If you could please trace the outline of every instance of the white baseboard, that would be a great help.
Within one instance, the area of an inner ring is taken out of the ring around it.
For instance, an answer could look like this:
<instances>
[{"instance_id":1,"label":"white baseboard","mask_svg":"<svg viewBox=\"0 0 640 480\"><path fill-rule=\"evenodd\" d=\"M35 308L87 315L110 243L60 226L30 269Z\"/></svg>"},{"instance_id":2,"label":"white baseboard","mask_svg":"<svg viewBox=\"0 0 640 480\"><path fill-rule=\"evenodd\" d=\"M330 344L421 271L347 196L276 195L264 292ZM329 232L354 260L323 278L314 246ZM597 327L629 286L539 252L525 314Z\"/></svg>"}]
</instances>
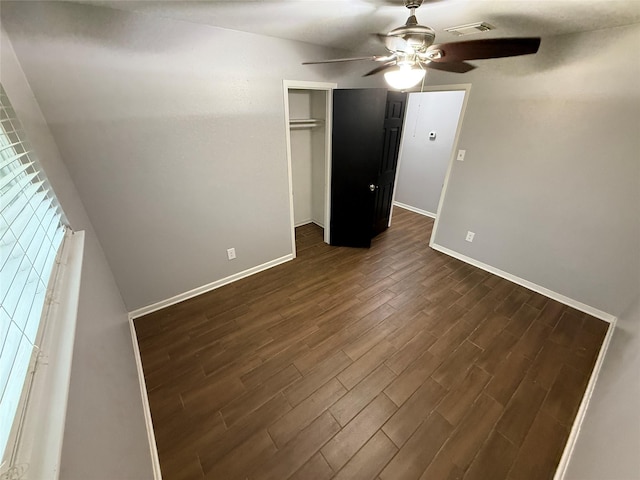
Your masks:
<instances>
[{"instance_id":1,"label":"white baseboard","mask_svg":"<svg viewBox=\"0 0 640 480\"><path fill-rule=\"evenodd\" d=\"M599 375L618 320L614 318L609 327L597 358L586 389L574 421L560 461L554 476L554 480L563 480L567 472L570 460L576 445L579 434L586 415L587 409L596 386L597 380Z\"/></svg>"},{"instance_id":2,"label":"white baseboard","mask_svg":"<svg viewBox=\"0 0 640 480\"><path fill-rule=\"evenodd\" d=\"M133 318L129 316L130 331L131 331L134 354L136 364L145 421L149 445L151 456L154 480L162 480L162 476L153 426L143 369Z\"/></svg>"},{"instance_id":3,"label":"white baseboard","mask_svg":"<svg viewBox=\"0 0 640 480\"><path fill-rule=\"evenodd\" d=\"M597 380L599 375L616 326L617 317L557 293L533 283L476 260L437 244L433 243L429 245L436 250L451 256L474 266L499 276L583 312L609 323L608 329L593 369L586 389L580 404L579 409L575 418L560 461L554 476L554 480L563 480L566 474L571 457L576 445L579 434L586 415L587 409L595 388Z\"/></svg>"},{"instance_id":4,"label":"white baseboard","mask_svg":"<svg viewBox=\"0 0 640 480\"><path fill-rule=\"evenodd\" d=\"M484 263L434 243L430 243L430 247L436 250L458 259L464 262L508 280L573 308L609 323L614 323L617 317L548 289Z\"/></svg>"},{"instance_id":5,"label":"white baseboard","mask_svg":"<svg viewBox=\"0 0 640 480\"><path fill-rule=\"evenodd\" d=\"M302 220L294 224L294 228L295 228L306 225L310 223L314 223L311 218L307 218L309 219Z\"/></svg>"},{"instance_id":6,"label":"white baseboard","mask_svg":"<svg viewBox=\"0 0 640 480\"><path fill-rule=\"evenodd\" d=\"M322 223L312 219L310 219L308 220L302 221L294 225L294 228L296 228L313 223L314 224L324 229L324 225Z\"/></svg>"},{"instance_id":7,"label":"white baseboard","mask_svg":"<svg viewBox=\"0 0 640 480\"><path fill-rule=\"evenodd\" d=\"M431 212L414 207L400 202L394 201L393 203L394 205L399 207L419 214L425 216L436 219L436 214Z\"/></svg>"},{"instance_id":8,"label":"white baseboard","mask_svg":"<svg viewBox=\"0 0 640 480\"><path fill-rule=\"evenodd\" d=\"M294 258L293 254L289 254L224 278L191 290L151 305L134 310L129 313L130 318L134 319L189 299L249 276L262 271L273 267L291 260Z\"/></svg>"}]
</instances>

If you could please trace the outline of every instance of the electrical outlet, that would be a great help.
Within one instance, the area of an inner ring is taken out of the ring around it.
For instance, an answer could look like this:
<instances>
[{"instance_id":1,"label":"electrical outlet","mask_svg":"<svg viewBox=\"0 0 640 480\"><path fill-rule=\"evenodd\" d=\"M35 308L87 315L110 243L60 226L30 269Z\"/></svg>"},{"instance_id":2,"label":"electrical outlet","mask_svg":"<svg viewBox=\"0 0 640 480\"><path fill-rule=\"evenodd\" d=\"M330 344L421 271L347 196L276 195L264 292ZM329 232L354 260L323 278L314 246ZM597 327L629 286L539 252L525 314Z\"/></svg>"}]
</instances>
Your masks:
<instances>
[{"instance_id":1,"label":"electrical outlet","mask_svg":"<svg viewBox=\"0 0 640 480\"><path fill-rule=\"evenodd\" d=\"M466 236L465 240L469 242L473 242L473 241L475 234L474 232L468 231L466 235Z\"/></svg>"},{"instance_id":2,"label":"electrical outlet","mask_svg":"<svg viewBox=\"0 0 640 480\"><path fill-rule=\"evenodd\" d=\"M464 161L465 156L466 152L466 150L458 150L457 159L459 161Z\"/></svg>"},{"instance_id":3,"label":"electrical outlet","mask_svg":"<svg viewBox=\"0 0 640 480\"><path fill-rule=\"evenodd\" d=\"M232 260L236 258L236 255L235 248L228 248L227 251L228 260Z\"/></svg>"}]
</instances>

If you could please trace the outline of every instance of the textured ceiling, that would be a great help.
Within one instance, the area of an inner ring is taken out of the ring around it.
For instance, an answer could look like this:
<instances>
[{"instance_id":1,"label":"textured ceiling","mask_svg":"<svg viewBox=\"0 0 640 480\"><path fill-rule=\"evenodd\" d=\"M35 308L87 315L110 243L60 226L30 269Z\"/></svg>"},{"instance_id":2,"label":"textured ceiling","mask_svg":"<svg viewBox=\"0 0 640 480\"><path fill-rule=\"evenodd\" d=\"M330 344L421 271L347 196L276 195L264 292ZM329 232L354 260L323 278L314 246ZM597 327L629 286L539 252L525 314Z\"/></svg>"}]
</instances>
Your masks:
<instances>
[{"instance_id":1,"label":"textured ceiling","mask_svg":"<svg viewBox=\"0 0 640 480\"><path fill-rule=\"evenodd\" d=\"M78 0L85 3L132 11L276 37L301 41L331 47L370 53L380 49L369 33L385 32L404 23L408 15L402 0L256 0L240 1L196 0L192 1L156 0ZM640 0L442 0L426 1L417 11L418 22L436 29L436 43L460 39L442 30L447 27L479 21L485 21L498 28L488 34L470 36L465 39L511 36L544 36L593 30L640 22Z\"/></svg>"}]
</instances>

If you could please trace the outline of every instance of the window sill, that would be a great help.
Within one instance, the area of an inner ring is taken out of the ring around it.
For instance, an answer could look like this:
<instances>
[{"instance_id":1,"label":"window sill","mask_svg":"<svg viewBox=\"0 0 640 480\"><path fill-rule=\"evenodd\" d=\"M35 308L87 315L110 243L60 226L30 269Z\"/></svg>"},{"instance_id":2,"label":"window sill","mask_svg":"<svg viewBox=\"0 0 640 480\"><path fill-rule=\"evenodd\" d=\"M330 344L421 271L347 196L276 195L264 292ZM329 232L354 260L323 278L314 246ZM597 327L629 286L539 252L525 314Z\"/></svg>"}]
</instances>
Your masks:
<instances>
[{"instance_id":1,"label":"window sill","mask_svg":"<svg viewBox=\"0 0 640 480\"><path fill-rule=\"evenodd\" d=\"M84 232L68 232L65 240L48 311L46 317L39 355L25 407L22 425L16 431L14 455L8 472L0 472L11 478L38 478L57 479L59 475L62 446L64 431L78 307L84 242Z\"/></svg>"}]
</instances>

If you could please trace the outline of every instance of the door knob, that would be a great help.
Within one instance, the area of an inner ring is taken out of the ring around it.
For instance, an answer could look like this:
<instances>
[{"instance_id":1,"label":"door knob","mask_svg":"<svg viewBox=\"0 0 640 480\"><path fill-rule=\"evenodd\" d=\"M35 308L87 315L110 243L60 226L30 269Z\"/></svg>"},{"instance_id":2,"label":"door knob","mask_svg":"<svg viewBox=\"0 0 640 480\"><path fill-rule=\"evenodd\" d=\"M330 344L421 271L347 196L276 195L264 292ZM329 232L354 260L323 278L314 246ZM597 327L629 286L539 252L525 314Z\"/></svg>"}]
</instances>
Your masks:
<instances>
[{"instance_id":1,"label":"door knob","mask_svg":"<svg viewBox=\"0 0 640 480\"><path fill-rule=\"evenodd\" d=\"M370 183L369 188L371 192L375 191L376 188L378 188L376 185L372 184L371 185Z\"/></svg>"}]
</instances>

